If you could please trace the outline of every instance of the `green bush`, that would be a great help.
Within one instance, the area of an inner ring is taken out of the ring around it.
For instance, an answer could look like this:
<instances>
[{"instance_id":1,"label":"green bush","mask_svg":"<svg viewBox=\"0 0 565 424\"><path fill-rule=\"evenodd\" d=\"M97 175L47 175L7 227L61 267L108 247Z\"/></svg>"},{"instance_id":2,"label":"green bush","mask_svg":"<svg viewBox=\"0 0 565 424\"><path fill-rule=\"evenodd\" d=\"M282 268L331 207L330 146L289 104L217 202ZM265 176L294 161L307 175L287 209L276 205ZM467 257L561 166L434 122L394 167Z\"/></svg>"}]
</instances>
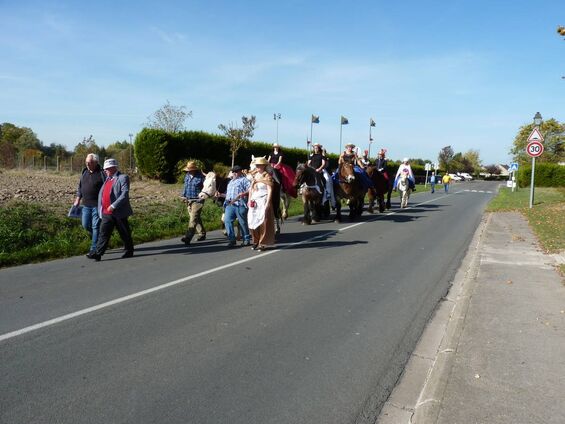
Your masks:
<instances>
[{"instance_id":1,"label":"green bush","mask_svg":"<svg viewBox=\"0 0 565 424\"><path fill-rule=\"evenodd\" d=\"M565 187L565 166L549 163L541 163L535 165L535 186L544 187ZM518 182L519 186L524 187L529 186L531 181L531 166L522 166L518 172Z\"/></svg>"},{"instance_id":2,"label":"green bush","mask_svg":"<svg viewBox=\"0 0 565 424\"><path fill-rule=\"evenodd\" d=\"M231 154L229 140L224 136L198 131L189 131L173 134L160 130L144 128L137 136L135 142L135 153L138 169L143 175L166 182L178 181L179 174L178 170L180 158L198 158L203 164L205 170L209 170L220 164L227 166L231 165ZM272 144L263 142L250 142L248 146L239 149L234 163L248 169L252 156L268 156L272 150ZM293 148L286 148L282 145L282 151L285 163L292 167L307 160L307 149ZM338 155L330 154L330 167L336 167Z\"/></svg>"}]
</instances>

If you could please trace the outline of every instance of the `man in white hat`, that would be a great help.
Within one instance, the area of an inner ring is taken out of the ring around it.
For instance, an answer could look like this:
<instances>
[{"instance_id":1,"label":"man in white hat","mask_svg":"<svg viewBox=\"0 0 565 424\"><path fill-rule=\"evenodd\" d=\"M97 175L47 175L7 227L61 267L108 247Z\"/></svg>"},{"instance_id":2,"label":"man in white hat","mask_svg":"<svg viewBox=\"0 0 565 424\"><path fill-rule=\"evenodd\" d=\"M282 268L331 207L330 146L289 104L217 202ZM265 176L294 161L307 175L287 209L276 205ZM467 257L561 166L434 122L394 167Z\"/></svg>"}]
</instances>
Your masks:
<instances>
[{"instance_id":1,"label":"man in white hat","mask_svg":"<svg viewBox=\"0 0 565 424\"><path fill-rule=\"evenodd\" d=\"M101 218L101 223L100 232L95 253L90 257L96 261L100 261L108 246L112 232L116 227L123 242L125 252L121 258L129 258L133 256L134 250L133 242L131 234L131 230L128 223L128 219L133 213L129 200L129 176L118 171L118 163L116 159L111 158L104 161L103 167L107 177L98 195L98 211Z\"/></svg>"}]
</instances>

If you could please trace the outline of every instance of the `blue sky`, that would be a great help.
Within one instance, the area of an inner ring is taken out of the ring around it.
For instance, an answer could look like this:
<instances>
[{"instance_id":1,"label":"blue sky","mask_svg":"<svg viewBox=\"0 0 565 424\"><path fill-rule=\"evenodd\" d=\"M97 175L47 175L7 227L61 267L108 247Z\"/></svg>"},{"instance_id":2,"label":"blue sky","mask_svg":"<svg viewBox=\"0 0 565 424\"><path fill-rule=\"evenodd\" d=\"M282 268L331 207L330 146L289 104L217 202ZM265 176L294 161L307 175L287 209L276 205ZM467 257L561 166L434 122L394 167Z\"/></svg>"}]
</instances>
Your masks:
<instances>
[{"instance_id":1,"label":"blue sky","mask_svg":"<svg viewBox=\"0 0 565 424\"><path fill-rule=\"evenodd\" d=\"M376 121L372 151L385 146L391 158L416 157L434 160L442 146L451 145L456 152L479 149L483 163L509 162L508 151L520 126L530 122L536 111L565 122L565 42L556 34L556 26L565 24L564 0L532 0L330 1L198 1L126 2L0 1L0 121L31 127L45 144L61 143L71 148L91 133L101 146L140 132L149 115L167 101L193 110L193 118L187 121L187 128L218 133L217 124L238 121L242 115L256 114L258 123L254 140L274 141L276 129L273 113L281 113L278 142L284 146L304 146L310 130L310 114L320 115L320 124L314 126L313 138L335 153L339 150L340 115L346 116L351 124L343 127L343 140L367 148L370 116Z\"/></svg>"}]
</instances>

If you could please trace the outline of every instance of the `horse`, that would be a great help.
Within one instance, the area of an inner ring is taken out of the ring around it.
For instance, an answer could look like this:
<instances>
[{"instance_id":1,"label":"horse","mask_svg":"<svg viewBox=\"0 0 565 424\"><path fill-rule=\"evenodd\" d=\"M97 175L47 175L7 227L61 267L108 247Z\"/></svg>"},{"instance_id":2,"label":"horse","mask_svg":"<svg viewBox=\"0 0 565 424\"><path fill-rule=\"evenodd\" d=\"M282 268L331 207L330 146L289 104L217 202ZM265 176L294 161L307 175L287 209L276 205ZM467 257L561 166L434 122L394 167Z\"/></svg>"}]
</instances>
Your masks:
<instances>
[{"instance_id":1,"label":"horse","mask_svg":"<svg viewBox=\"0 0 565 424\"><path fill-rule=\"evenodd\" d=\"M290 197L283 191L280 172L268 164L266 170L273 178L273 183L271 201L275 218L275 233L276 235L280 234L281 228L280 224L288 217L288 210L290 203ZM249 170L247 177L248 179L252 180L253 176L256 171L255 162L256 157L252 154Z\"/></svg>"},{"instance_id":2,"label":"horse","mask_svg":"<svg viewBox=\"0 0 565 424\"><path fill-rule=\"evenodd\" d=\"M379 212L384 212L386 206L385 203L385 194L388 189L388 182L384 175L379 171L375 165L369 165L367 168L367 173L373 182L374 188L368 188L368 197L369 201L368 212L373 214L373 209L376 198L379 208ZM390 197L389 199L389 205L390 203Z\"/></svg>"},{"instance_id":3,"label":"horse","mask_svg":"<svg viewBox=\"0 0 565 424\"><path fill-rule=\"evenodd\" d=\"M412 190L410 187L410 182L407 173L402 173L399 177L397 187L400 191L401 199L401 208L407 208L409 198Z\"/></svg>"},{"instance_id":4,"label":"horse","mask_svg":"<svg viewBox=\"0 0 565 424\"><path fill-rule=\"evenodd\" d=\"M304 214L303 225L308 225L319 222L320 216L320 211L322 203L324 190L323 177L321 174L317 173L315 169L306 164L298 163L296 170L295 178L293 183L302 198L304 209Z\"/></svg>"},{"instance_id":5,"label":"horse","mask_svg":"<svg viewBox=\"0 0 565 424\"><path fill-rule=\"evenodd\" d=\"M354 169L354 165L346 162L340 165L334 176L334 191L336 198L336 215L335 222L341 222L341 199L348 199L350 211L349 214L349 218L352 219L362 214L364 203L364 198L367 190L363 186L362 182L355 176ZM337 182L335 179L337 176Z\"/></svg>"},{"instance_id":6,"label":"horse","mask_svg":"<svg viewBox=\"0 0 565 424\"><path fill-rule=\"evenodd\" d=\"M202 188L198 196L201 199L205 200L210 198L214 199L217 189L216 191L217 184L216 186L216 175L214 171L209 171L208 173L204 173L205 177Z\"/></svg>"}]
</instances>

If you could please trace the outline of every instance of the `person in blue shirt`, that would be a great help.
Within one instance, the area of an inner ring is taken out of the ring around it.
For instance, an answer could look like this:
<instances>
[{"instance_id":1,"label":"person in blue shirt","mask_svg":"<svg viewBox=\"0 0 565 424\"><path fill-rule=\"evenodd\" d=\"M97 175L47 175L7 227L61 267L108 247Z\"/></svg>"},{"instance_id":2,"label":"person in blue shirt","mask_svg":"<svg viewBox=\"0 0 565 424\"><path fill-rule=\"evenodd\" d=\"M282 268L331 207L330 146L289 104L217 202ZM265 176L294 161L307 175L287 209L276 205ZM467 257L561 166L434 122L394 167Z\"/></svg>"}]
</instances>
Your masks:
<instances>
[{"instance_id":1,"label":"person in blue shirt","mask_svg":"<svg viewBox=\"0 0 565 424\"><path fill-rule=\"evenodd\" d=\"M195 234L198 233L197 241L202 241L206 239L206 232L202 222L201 215L202 209L204 205L204 199L198 196L202 190L205 177L197 165L195 161L189 161L184 169L187 173L184 180L184 186L181 198L186 202L189 215L189 222L188 229L185 236L181 240L186 246L190 244Z\"/></svg>"},{"instance_id":2,"label":"person in blue shirt","mask_svg":"<svg viewBox=\"0 0 565 424\"><path fill-rule=\"evenodd\" d=\"M242 173L242 169L238 164L231 169L232 174L232 178L227 187L226 196L224 204L225 210L224 221L229 241L228 247L236 247L236 235L234 229L234 220L237 218L243 239L242 246L248 246L252 243L247 222L247 216L248 212L247 203L248 194L251 183Z\"/></svg>"},{"instance_id":3,"label":"person in blue shirt","mask_svg":"<svg viewBox=\"0 0 565 424\"><path fill-rule=\"evenodd\" d=\"M437 180L437 178L434 171L433 171L430 177L431 193L434 193L435 191L435 187Z\"/></svg>"}]
</instances>

